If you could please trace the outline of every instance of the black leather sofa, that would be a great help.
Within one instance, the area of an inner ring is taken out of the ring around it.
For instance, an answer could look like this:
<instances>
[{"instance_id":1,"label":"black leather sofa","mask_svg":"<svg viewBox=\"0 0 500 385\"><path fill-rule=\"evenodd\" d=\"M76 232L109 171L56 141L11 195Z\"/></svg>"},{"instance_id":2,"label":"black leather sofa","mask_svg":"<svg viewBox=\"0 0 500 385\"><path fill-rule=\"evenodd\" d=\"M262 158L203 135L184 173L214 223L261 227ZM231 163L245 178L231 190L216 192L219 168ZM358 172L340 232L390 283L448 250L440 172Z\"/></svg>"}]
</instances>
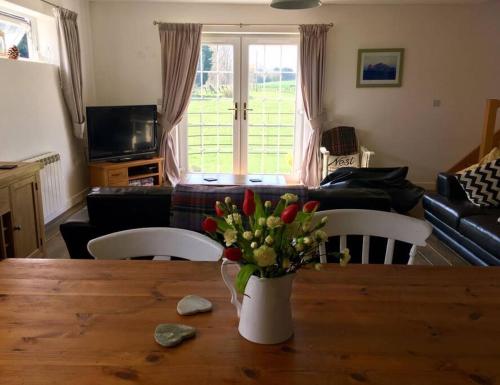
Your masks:
<instances>
[{"instance_id":1,"label":"black leather sofa","mask_svg":"<svg viewBox=\"0 0 500 385\"><path fill-rule=\"evenodd\" d=\"M69 251L71 258L84 259L91 258L87 250L87 242L94 238L117 231L142 227L168 227L171 223L171 198L173 190L169 187L154 188L140 187L129 187L125 188L97 188L92 190L86 198L87 208L70 218L60 226L60 230ZM320 200L322 210L348 208L371 209L385 211L391 211L391 198L385 191L375 189L360 188L358 189L316 189L307 191L307 200ZM288 187L276 187L286 192Z\"/></svg>"},{"instance_id":2,"label":"black leather sofa","mask_svg":"<svg viewBox=\"0 0 500 385\"><path fill-rule=\"evenodd\" d=\"M500 224L498 220L500 216L500 208L481 208L471 203L467 198L465 193L454 174L440 173L437 179L437 192L424 194L423 205L426 219L434 225L434 233L437 237L469 262L475 265L487 266L500 265Z\"/></svg>"}]
</instances>

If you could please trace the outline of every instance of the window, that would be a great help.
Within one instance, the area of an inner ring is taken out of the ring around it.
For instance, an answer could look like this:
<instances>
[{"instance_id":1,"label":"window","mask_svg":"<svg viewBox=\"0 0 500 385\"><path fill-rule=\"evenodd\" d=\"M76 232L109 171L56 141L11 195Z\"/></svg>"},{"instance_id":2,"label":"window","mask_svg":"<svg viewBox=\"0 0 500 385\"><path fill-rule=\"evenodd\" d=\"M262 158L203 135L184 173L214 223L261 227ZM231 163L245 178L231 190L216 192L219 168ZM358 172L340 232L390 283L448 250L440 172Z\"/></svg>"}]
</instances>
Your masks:
<instances>
[{"instance_id":1,"label":"window","mask_svg":"<svg viewBox=\"0 0 500 385\"><path fill-rule=\"evenodd\" d=\"M32 42L32 24L29 18L0 10L0 55L5 56L11 47L15 46L19 49L20 57L26 59L33 58L35 53Z\"/></svg>"},{"instance_id":2,"label":"window","mask_svg":"<svg viewBox=\"0 0 500 385\"><path fill-rule=\"evenodd\" d=\"M233 113L229 110L233 108L234 99L234 87L233 83L234 77L233 65L234 49L233 45L216 43L210 44L202 44L195 82L187 115L188 123L188 153L189 171L196 172L233 173Z\"/></svg>"},{"instance_id":3,"label":"window","mask_svg":"<svg viewBox=\"0 0 500 385\"><path fill-rule=\"evenodd\" d=\"M293 165L294 132L296 127L297 85L297 45L261 42L256 44L248 43L248 87L245 88L247 101L252 111L248 113L247 126L248 147L247 160L247 172L253 174L291 174Z\"/></svg>"},{"instance_id":4,"label":"window","mask_svg":"<svg viewBox=\"0 0 500 385\"><path fill-rule=\"evenodd\" d=\"M294 37L274 36L225 36L203 37L196 78L189 107L180 132L181 168L188 172L250 174L293 174L297 167L297 133L301 129L298 108L297 78L298 60L298 39Z\"/></svg>"}]
</instances>

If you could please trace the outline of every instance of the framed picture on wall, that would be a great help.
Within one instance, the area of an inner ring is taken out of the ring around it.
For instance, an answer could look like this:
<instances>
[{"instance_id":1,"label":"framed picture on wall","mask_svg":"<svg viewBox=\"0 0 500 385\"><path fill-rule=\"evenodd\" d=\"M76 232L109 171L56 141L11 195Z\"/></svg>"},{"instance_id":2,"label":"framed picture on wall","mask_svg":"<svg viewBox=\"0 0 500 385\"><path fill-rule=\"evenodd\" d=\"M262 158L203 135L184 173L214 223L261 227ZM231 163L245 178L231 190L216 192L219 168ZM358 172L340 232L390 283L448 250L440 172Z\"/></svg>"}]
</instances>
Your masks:
<instances>
[{"instance_id":1,"label":"framed picture on wall","mask_svg":"<svg viewBox=\"0 0 500 385\"><path fill-rule=\"evenodd\" d=\"M404 60L404 48L391 48L389 49L359 49L358 53L357 76L356 87L401 87L402 81L403 66Z\"/></svg>"}]
</instances>

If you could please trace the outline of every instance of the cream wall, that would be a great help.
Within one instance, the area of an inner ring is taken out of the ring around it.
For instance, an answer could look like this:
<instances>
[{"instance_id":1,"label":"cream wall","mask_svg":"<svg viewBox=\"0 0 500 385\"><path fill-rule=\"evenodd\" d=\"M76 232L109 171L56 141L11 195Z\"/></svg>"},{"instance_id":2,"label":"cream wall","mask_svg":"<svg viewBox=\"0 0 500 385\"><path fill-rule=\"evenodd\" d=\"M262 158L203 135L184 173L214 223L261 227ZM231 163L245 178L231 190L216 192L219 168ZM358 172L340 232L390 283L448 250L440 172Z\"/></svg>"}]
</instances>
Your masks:
<instances>
[{"instance_id":1,"label":"cream wall","mask_svg":"<svg viewBox=\"0 0 500 385\"><path fill-rule=\"evenodd\" d=\"M278 11L265 6L182 4L154 2L100 2L91 2L91 16L96 78L97 102L102 105L111 104L154 103L161 97L160 82L160 47L157 28L152 25L153 20L176 22L313 23L332 22L336 25L329 34L326 102L329 118L333 124L348 124L356 127L363 143L376 152L375 166L409 165L411 179L428 187L433 186L436 173L448 168L478 144L486 98L500 98L500 73L497 68L500 61L500 3L496 1L473 5L437 6L395 5L364 6L326 5L316 10L304 11ZM406 51L403 88L355 89L357 48L404 47ZM433 99L441 99L441 107L433 108Z\"/></svg>"},{"instance_id":2,"label":"cream wall","mask_svg":"<svg viewBox=\"0 0 500 385\"><path fill-rule=\"evenodd\" d=\"M65 179L63 208L69 208L83 198L88 186L87 168L83 143L73 137L71 124L62 98L57 65L51 64L0 59L0 161L13 161L20 160L49 151L55 151L61 154L62 170ZM89 9L87 0L66 0L59 3L79 14L79 27L83 61L82 66L84 81L84 94L85 104L95 104L95 94L89 18ZM44 19L44 31L41 44L50 45L57 51L55 21L52 16L51 7L45 6L40 1L16 0L18 4L46 15Z\"/></svg>"}]
</instances>

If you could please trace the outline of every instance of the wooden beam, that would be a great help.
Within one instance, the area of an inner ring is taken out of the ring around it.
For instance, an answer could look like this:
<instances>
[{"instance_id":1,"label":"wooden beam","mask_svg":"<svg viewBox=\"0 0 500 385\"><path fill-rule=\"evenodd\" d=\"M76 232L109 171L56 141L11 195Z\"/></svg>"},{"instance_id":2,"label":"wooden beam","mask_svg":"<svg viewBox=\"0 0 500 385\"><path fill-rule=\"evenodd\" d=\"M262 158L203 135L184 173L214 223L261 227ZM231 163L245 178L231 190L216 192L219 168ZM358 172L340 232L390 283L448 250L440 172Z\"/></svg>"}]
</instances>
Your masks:
<instances>
[{"instance_id":1,"label":"wooden beam","mask_svg":"<svg viewBox=\"0 0 500 385\"><path fill-rule=\"evenodd\" d=\"M494 133L495 125L496 121L497 111L500 107L500 99L488 99L485 110L485 120L482 133L480 149L479 154L479 160L489 153L494 146Z\"/></svg>"}]
</instances>

